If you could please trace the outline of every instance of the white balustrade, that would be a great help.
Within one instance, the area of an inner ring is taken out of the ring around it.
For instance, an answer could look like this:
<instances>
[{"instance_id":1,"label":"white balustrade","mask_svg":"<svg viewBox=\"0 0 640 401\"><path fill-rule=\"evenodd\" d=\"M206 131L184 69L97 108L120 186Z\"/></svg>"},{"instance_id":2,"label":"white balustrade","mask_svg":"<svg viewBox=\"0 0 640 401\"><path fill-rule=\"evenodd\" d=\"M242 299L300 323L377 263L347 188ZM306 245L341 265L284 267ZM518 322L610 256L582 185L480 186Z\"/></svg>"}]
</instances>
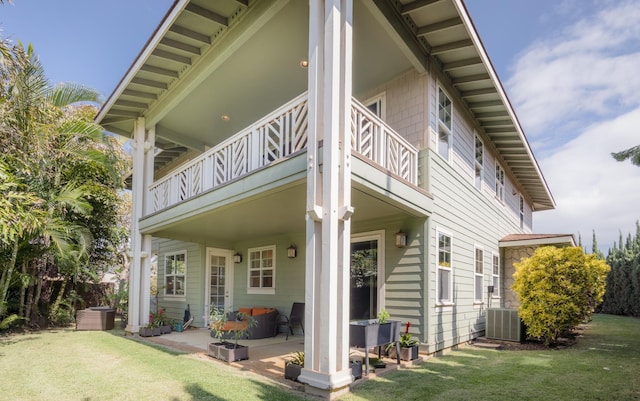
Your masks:
<instances>
[{"instance_id":1,"label":"white balustrade","mask_svg":"<svg viewBox=\"0 0 640 401\"><path fill-rule=\"evenodd\" d=\"M150 186L149 191L153 201L153 212L161 210L224 184L306 148L308 129L307 93L304 93L250 126L155 182ZM394 174L416 185L417 159L417 150L360 103L353 99L352 108L352 150L373 161Z\"/></svg>"},{"instance_id":2,"label":"white balustrade","mask_svg":"<svg viewBox=\"0 0 640 401\"><path fill-rule=\"evenodd\" d=\"M351 130L352 150L373 161L392 173L415 185L417 181L417 150L409 143L367 108L356 100L352 98L352 123Z\"/></svg>"}]
</instances>

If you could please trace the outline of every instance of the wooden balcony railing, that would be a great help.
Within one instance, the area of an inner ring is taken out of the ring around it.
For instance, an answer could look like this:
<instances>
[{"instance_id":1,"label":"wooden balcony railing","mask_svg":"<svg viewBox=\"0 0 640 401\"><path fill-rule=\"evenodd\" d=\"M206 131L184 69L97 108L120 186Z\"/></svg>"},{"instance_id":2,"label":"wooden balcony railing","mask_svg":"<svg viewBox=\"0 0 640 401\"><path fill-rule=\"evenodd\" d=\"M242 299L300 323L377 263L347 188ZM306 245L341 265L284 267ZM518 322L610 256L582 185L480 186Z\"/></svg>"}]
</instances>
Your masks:
<instances>
[{"instance_id":1,"label":"wooden balcony railing","mask_svg":"<svg viewBox=\"0 0 640 401\"><path fill-rule=\"evenodd\" d=\"M275 161L285 158L294 153L306 149L308 134L307 94L304 93L250 126L155 182L148 188L151 199L151 213L164 209L250 173ZM417 169L417 150L365 107L353 98L352 109L352 150L371 160L391 172L416 185Z\"/></svg>"}]
</instances>

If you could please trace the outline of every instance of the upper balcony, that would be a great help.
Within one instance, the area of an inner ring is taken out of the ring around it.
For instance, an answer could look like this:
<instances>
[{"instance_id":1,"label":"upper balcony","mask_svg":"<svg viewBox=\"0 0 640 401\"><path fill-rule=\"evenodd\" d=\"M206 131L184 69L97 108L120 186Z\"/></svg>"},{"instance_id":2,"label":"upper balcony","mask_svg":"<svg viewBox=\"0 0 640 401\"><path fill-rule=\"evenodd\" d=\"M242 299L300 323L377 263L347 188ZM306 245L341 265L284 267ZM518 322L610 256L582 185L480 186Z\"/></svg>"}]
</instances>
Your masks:
<instances>
[{"instance_id":1,"label":"upper balcony","mask_svg":"<svg viewBox=\"0 0 640 401\"><path fill-rule=\"evenodd\" d=\"M262 169L267 168L306 150L308 138L308 126L307 95L304 93L202 154L177 168L153 183L148 189L148 215L171 207L210 191ZM408 183L417 187L418 151L385 123L355 99L352 99L351 116L351 138L352 152L355 156Z\"/></svg>"}]
</instances>

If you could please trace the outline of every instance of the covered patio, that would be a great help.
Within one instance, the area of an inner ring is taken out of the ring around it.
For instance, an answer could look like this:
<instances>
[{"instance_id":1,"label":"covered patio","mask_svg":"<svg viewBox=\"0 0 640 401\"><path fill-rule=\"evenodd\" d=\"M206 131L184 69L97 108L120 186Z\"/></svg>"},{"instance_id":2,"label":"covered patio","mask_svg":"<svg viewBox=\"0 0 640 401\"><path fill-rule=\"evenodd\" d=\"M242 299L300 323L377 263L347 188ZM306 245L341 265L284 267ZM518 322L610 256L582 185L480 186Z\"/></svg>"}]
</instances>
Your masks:
<instances>
[{"instance_id":1,"label":"covered patio","mask_svg":"<svg viewBox=\"0 0 640 401\"><path fill-rule=\"evenodd\" d=\"M280 333L275 337L251 340L238 340L239 344L249 347L249 359L227 363L207 356L208 344L217 340L210 336L210 330L202 328L192 328L182 332L174 332L156 337L138 337L143 341L163 346L186 353L194 354L213 363L225 364L242 371L260 375L291 389L300 391L304 391L304 384L284 378L284 368L286 360L291 358L292 354L299 351L304 351L304 335L289 335L288 341L284 333ZM367 379L422 362L422 358L410 362L402 361L400 366L396 364L395 359L382 357L387 364L385 368L379 368L360 379L353 382L351 386L356 385ZM364 350L352 348L350 354L353 359L364 359ZM371 357L375 356L370 352Z\"/></svg>"}]
</instances>

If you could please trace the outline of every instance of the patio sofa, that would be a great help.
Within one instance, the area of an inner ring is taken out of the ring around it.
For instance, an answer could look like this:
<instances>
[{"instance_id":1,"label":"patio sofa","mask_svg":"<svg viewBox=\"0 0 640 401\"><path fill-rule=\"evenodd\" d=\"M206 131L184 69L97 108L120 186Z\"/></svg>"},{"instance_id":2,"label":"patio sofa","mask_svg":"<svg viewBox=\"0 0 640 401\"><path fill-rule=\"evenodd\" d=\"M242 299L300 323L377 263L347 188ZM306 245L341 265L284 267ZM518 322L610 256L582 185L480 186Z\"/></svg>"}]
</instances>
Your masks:
<instances>
[{"instance_id":1,"label":"patio sofa","mask_svg":"<svg viewBox=\"0 0 640 401\"><path fill-rule=\"evenodd\" d=\"M240 314L252 316L256 321L256 325L248 329L247 334L239 338L246 339L259 339L277 336L277 325L279 313L276 308L254 307L252 308L240 308L236 311L228 313L227 321L222 329L227 333L222 337L226 339L235 338L234 331L240 329L246 329L248 322L242 319ZM212 331L210 336L215 337L215 333Z\"/></svg>"}]
</instances>

